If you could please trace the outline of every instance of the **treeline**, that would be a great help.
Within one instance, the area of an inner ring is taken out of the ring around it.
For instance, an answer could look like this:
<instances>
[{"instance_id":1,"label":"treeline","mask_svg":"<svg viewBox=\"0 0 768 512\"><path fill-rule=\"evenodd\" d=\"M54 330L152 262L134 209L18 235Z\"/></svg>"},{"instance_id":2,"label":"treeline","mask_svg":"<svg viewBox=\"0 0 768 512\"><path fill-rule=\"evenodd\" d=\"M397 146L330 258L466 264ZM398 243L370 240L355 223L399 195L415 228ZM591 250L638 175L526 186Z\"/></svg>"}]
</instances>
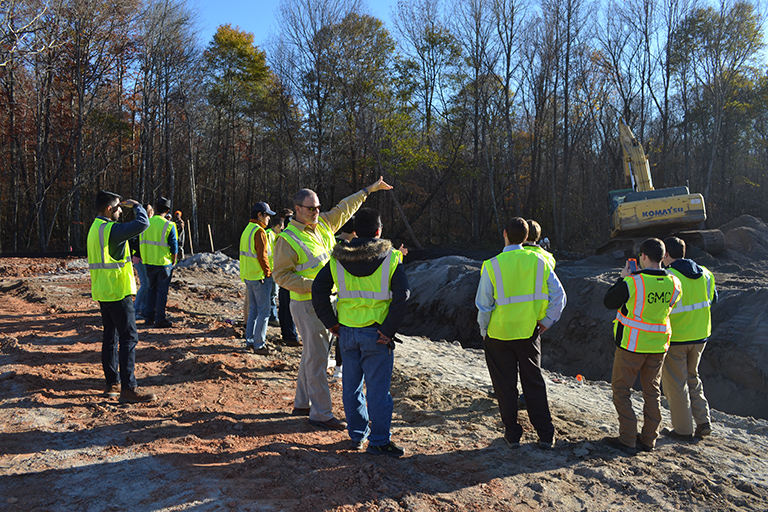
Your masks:
<instances>
[{"instance_id":1,"label":"treeline","mask_svg":"<svg viewBox=\"0 0 768 512\"><path fill-rule=\"evenodd\" d=\"M254 45L253 36L231 25L219 27L211 41L200 44L193 4L180 0L11 0L0 4L3 20L0 32L0 252L83 250L95 192L102 187L146 203L163 194L191 221L196 250L207 250L209 225L216 249L235 244L253 202L265 200L274 208L289 207L295 190L313 187L326 208L383 175L396 189L369 199L384 214L385 234L411 245L498 246L504 219L511 215L537 218L556 247L588 250L609 234L607 191L625 187L617 123L623 117L649 154L655 188L684 185L704 194L713 228L743 212L768 219L768 79L763 58L763 18L753 3L727 0L711 5L682 0L641 0L590 2L583 0L513 0L399 1L390 27L365 12L356 0L283 0L278 13L279 31L263 49Z\"/></svg>"}]
</instances>

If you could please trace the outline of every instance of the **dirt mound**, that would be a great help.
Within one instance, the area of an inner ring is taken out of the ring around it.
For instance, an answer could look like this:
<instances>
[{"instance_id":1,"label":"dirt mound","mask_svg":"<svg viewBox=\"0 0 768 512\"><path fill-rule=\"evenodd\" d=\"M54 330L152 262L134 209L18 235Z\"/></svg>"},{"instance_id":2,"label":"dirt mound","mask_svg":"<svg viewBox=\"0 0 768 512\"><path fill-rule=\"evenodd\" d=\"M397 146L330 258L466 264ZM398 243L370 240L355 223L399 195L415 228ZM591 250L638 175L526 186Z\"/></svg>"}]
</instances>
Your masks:
<instances>
[{"instance_id":1,"label":"dirt mound","mask_svg":"<svg viewBox=\"0 0 768 512\"><path fill-rule=\"evenodd\" d=\"M405 266L411 292L408 313L401 328L403 334L428 335L433 339L459 340L466 346L483 346L476 323L477 312L474 308L474 298L479 281L481 262L461 256L448 256L432 260L414 262Z\"/></svg>"},{"instance_id":2,"label":"dirt mound","mask_svg":"<svg viewBox=\"0 0 768 512\"><path fill-rule=\"evenodd\" d=\"M759 219L748 215L744 215L727 224L723 225L720 229L724 232L726 243L726 248L732 252L731 258L741 261L761 261L768 260L768 226Z\"/></svg>"}]
</instances>

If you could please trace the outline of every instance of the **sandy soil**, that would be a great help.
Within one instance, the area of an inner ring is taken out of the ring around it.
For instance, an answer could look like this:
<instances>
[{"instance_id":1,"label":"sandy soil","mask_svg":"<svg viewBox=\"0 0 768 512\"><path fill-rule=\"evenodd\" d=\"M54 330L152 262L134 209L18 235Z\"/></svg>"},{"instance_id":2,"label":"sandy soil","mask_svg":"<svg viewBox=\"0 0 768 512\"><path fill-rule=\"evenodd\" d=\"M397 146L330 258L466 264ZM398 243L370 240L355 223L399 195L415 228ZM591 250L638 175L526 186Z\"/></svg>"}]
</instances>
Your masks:
<instances>
[{"instance_id":1,"label":"sandy soil","mask_svg":"<svg viewBox=\"0 0 768 512\"><path fill-rule=\"evenodd\" d=\"M408 451L406 458L395 460L349 451L346 433L317 430L303 418L290 416L301 348L284 347L276 356L265 357L244 353L236 329L242 318L243 285L228 273L199 269L176 269L169 301L169 314L177 325L169 330L141 329L136 371L140 386L156 392L161 398L152 404L126 405L102 397L103 379L100 363L101 322L96 303L90 300L88 275L81 261L0 259L0 508L11 511L239 510L432 511L539 510L574 511L744 510L765 511L768 507L768 422L714 412L715 433L699 443L681 443L662 437L656 451L631 457L604 446L599 440L617 431L607 383L589 381L580 386L570 377L548 373L551 405L559 435L553 451L538 450L524 411L521 415L527 431L522 448L512 451L501 439L501 425L480 351L410 336L396 348L393 437ZM340 382L331 381L334 410L343 417ZM277 329L270 328L269 337L278 337Z\"/></svg>"}]
</instances>

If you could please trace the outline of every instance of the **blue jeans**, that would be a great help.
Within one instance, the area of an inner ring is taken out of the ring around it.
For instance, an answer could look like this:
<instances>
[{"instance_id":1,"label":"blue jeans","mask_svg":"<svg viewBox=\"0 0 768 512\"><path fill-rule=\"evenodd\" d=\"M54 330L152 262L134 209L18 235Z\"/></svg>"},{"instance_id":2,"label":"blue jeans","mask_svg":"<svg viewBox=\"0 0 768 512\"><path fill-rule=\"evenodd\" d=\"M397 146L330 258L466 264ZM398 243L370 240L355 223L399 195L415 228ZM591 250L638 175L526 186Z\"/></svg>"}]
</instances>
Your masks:
<instances>
[{"instance_id":1,"label":"blue jeans","mask_svg":"<svg viewBox=\"0 0 768 512\"><path fill-rule=\"evenodd\" d=\"M120 301L108 302L99 302L100 310L103 322L102 357L102 364L107 386L120 382L123 389L135 389L137 385L134 372L135 364L135 352L138 339L132 297L129 295Z\"/></svg>"},{"instance_id":2,"label":"blue jeans","mask_svg":"<svg viewBox=\"0 0 768 512\"><path fill-rule=\"evenodd\" d=\"M148 280L148 288L143 313L144 318L150 321L159 322L166 320L166 306L169 288L171 280L173 265L168 265L162 266L145 264Z\"/></svg>"},{"instance_id":3,"label":"blue jeans","mask_svg":"<svg viewBox=\"0 0 768 512\"><path fill-rule=\"evenodd\" d=\"M133 264L139 278L140 286L134 301L134 308L136 312L143 315L143 311L146 300L147 292L149 284L148 283L148 277L145 265L141 261Z\"/></svg>"},{"instance_id":4,"label":"blue jeans","mask_svg":"<svg viewBox=\"0 0 768 512\"><path fill-rule=\"evenodd\" d=\"M270 277L262 280L245 280L249 301L249 308L245 334L246 346L253 346L257 349L261 348L265 345L267 328L270 312L270 303L271 291L274 280Z\"/></svg>"},{"instance_id":5,"label":"blue jeans","mask_svg":"<svg viewBox=\"0 0 768 512\"><path fill-rule=\"evenodd\" d=\"M393 366L393 351L386 345L377 343L378 336L377 327L352 328L341 325L339 339L344 361L344 370L342 376L343 393L342 397L350 438L355 441L363 440L367 437L371 446L384 446L390 442L390 431L393 408L393 400L390 393L390 389ZM367 393L363 397L363 385L364 381Z\"/></svg>"},{"instance_id":6,"label":"blue jeans","mask_svg":"<svg viewBox=\"0 0 768 512\"><path fill-rule=\"evenodd\" d=\"M278 321L278 310L277 305L278 289L277 285L272 278L272 286L270 292L270 308L269 321Z\"/></svg>"}]
</instances>

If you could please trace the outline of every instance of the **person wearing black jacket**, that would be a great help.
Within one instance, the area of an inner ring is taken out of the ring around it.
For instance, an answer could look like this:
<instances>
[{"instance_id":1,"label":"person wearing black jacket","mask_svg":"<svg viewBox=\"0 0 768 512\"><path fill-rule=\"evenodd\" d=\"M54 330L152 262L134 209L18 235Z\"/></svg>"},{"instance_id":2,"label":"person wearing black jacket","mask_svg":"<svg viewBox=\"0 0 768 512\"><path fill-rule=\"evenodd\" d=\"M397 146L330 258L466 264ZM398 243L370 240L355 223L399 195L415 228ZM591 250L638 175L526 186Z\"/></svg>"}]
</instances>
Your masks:
<instances>
[{"instance_id":1,"label":"person wearing black jacket","mask_svg":"<svg viewBox=\"0 0 768 512\"><path fill-rule=\"evenodd\" d=\"M318 317L329 331L338 336L344 360L344 369L342 377L343 401L352 448L361 451L367 438L369 442L367 452L376 455L403 456L404 450L391 441L390 431L393 402L390 391L393 362L394 336L406 313L409 287L405 272L400 263L401 253L394 249L390 241L381 239L381 220L378 211L363 207L355 216L355 230L357 238L336 245L329 262L317 275L312 286L313 306ZM330 295L335 285L338 291L337 315L332 308ZM363 381L368 392L363 396Z\"/></svg>"}]
</instances>

